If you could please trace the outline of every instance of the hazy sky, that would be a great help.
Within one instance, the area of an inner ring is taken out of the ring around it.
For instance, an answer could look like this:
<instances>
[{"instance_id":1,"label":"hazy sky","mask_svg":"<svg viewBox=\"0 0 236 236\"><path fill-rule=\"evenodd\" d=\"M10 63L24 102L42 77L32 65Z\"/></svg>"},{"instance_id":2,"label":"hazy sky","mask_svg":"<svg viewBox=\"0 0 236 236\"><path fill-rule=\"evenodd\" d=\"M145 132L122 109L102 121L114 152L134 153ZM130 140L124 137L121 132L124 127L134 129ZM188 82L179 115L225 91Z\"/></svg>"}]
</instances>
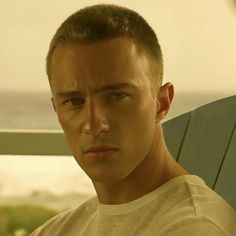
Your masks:
<instances>
[{"instance_id":1,"label":"hazy sky","mask_svg":"<svg viewBox=\"0 0 236 236\"><path fill-rule=\"evenodd\" d=\"M78 9L85 6L97 3L113 3L126 6L137 11L147 19L156 32L163 50L165 67L164 82L170 81L174 83L176 91L185 91L218 92L222 91L232 93L236 93L236 15L229 0L207 0L203 1L195 0L129 0L124 1L120 0L106 1L84 0L62 0L54 1L42 0L38 1L26 0L16 1L10 0L1 2L0 27L1 31L0 58L0 69L1 73L0 86L0 90L45 91L49 91L49 88L45 71L45 58L51 38L63 20Z\"/></svg>"}]
</instances>

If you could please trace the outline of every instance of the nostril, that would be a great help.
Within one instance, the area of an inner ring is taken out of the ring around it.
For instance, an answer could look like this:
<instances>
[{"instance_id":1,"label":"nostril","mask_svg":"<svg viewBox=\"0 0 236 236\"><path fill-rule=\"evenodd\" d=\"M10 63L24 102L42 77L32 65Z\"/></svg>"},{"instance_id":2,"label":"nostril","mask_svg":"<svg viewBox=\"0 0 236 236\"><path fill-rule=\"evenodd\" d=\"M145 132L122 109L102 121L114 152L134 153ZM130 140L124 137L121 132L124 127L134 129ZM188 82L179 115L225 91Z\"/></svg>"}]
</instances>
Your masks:
<instances>
[{"instance_id":1,"label":"nostril","mask_svg":"<svg viewBox=\"0 0 236 236\"><path fill-rule=\"evenodd\" d=\"M90 122L86 122L86 124L84 124L83 129L84 133L89 134L91 133L91 127L89 123Z\"/></svg>"},{"instance_id":2,"label":"nostril","mask_svg":"<svg viewBox=\"0 0 236 236\"><path fill-rule=\"evenodd\" d=\"M109 124L107 120L105 119L101 119L101 125L102 125L104 129L109 129Z\"/></svg>"},{"instance_id":3,"label":"nostril","mask_svg":"<svg viewBox=\"0 0 236 236\"><path fill-rule=\"evenodd\" d=\"M104 132L108 132L110 128L109 129L109 124L106 119L102 118L104 119L99 119L91 123L92 122L86 122L86 124L84 124L83 128L83 132L87 134L93 134L97 136L99 133Z\"/></svg>"}]
</instances>

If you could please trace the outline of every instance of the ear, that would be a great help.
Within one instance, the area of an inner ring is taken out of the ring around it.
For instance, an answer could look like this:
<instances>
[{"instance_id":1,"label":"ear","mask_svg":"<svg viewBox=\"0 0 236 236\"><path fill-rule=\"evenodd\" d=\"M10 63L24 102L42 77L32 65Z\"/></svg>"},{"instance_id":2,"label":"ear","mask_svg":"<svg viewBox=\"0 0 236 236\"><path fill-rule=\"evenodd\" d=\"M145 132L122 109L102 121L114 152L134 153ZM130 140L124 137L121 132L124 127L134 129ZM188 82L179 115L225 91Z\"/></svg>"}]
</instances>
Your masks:
<instances>
[{"instance_id":1,"label":"ear","mask_svg":"<svg viewBox=\"0 0 236 236\"><path fill-rule=\"evenodd\" d=\"M53 97L51 97L51 101L53 106L54 111L56 112L56 109Z\"/></svg>"},{"instance_id":2,"label":"ear","mask_svg":"<svg viewBox=\"0 0 236 236\"><path fill-rule=\"evenodd\" d=\"M169 83L167 83L160 87L160 89L158 97L157 106L156 123L161 121L161 120L165 118L170 108L171 103L174 96L174 88L173 84L172 84L168 82Z\"/></svg>"}]
</instances>

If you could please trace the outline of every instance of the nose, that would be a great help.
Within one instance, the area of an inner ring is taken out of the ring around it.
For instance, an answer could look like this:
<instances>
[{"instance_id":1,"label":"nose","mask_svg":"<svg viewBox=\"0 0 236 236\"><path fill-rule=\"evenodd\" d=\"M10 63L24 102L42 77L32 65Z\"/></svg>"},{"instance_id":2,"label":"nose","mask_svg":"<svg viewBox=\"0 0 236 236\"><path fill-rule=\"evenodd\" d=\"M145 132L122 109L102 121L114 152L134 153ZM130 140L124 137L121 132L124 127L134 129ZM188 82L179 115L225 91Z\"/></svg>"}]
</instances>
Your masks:
<instances>
[{"instance_id":1,"label":"nose","mask_svg":"<svg viewBox=\"0 0 236 236\"><path fill-rule=\"evenodd\" d=\"M88 99L88 104L85 105L85 117L83 127L83 133L87 134L88 135L97 136L101 133L110 131L109 130L109 125L107 119L104 117L102 105L99 106L97 103L95 106L95 102L94 99Z\"/></svg>"}]
</instances>

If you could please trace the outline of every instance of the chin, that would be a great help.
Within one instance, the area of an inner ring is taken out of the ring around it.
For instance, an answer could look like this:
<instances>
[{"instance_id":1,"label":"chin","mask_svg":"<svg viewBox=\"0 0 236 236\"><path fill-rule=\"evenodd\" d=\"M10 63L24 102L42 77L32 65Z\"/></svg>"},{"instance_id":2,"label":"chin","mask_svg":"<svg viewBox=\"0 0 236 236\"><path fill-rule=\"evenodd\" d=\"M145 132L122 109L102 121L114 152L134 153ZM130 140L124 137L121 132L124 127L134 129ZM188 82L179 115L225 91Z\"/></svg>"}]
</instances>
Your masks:
<instances>
[{"instance_id":1,"label":"chin","mask_svg":"<svg viewBox=\"0 0 236 236\"><path fill-rule=\"evenodd\" d=\"M123 173L116 173L113 169L113 172L110 168L110 171L98 170L96 172L90 173L85 173L88 175L92 182L102 183L104 184L108 184L116 182L119 182L125 179L128 175L127 173L127 175Z\"/></svg>"}]
</instances>

